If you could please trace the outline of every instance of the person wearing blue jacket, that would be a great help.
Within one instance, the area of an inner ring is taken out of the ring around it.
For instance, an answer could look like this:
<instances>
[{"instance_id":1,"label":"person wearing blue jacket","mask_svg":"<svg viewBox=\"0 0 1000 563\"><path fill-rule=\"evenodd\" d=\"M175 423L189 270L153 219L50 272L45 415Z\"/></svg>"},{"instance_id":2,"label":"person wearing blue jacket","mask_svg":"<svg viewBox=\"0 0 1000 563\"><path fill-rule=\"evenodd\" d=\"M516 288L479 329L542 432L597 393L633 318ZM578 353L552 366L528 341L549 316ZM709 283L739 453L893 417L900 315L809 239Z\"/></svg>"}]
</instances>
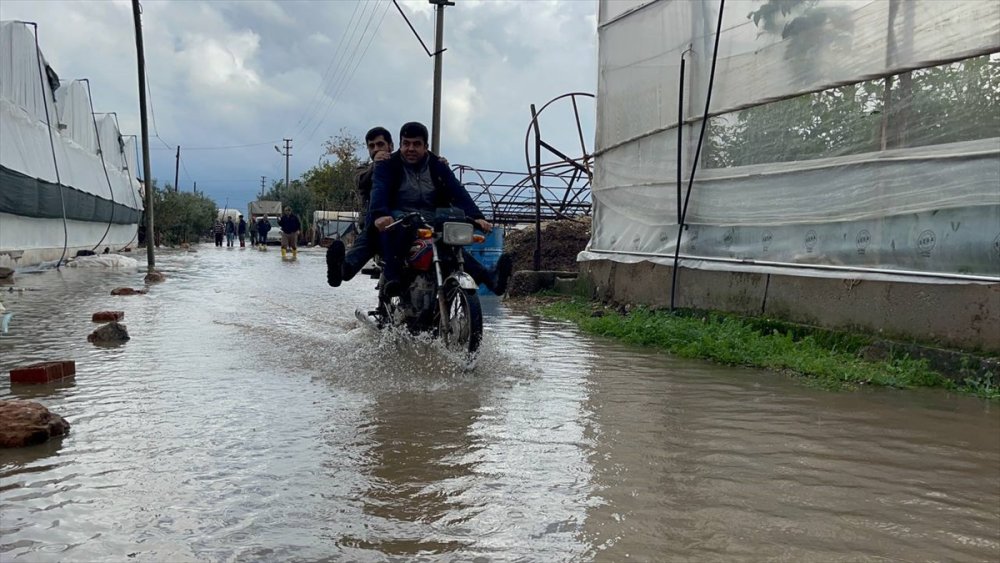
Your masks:
<instances>
[{"instance_id":1,"label":"person wearing blue jacket","mask_svg":"<svg viewBox=\"0 0 1000 563\"><path fill-rule=\"evenodd\" d=\"M383 272L386 282L384 290L387 295L397 294L401 290L399 282L403 258L412 241L404 232L385 230L395 219L407 213L416 211L431 215L437 208L458 207L486 234L493 228L449 167L427 149L428 130L422 123L408 122L401 127L399 138L400 148L387 159L377 161L374 166L372 194L367 223L374 226L380 232L380 246L385 267ZM505 292L511 269L510 256L502 255L492 273L467 252L463 251L466 272L478 283L484 284L498 296Z\"/></svg>"}]
</instances>

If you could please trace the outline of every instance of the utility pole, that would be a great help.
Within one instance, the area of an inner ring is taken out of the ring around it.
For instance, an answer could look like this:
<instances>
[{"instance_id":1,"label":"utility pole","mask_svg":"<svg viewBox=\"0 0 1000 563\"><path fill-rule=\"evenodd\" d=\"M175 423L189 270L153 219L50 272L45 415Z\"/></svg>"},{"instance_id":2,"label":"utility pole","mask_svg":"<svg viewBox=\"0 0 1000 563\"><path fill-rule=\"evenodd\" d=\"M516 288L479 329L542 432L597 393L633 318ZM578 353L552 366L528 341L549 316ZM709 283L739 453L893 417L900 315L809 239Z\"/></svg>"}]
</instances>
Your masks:
<instances>
[{"instance_id":1,"label":"utility pole","mask_svg":"<svg viewBox=\"0 0 1000 563\"><path fill-rule=\"evenodd\" d=\"M146 109L146 83L143 41L139 0L132 0L132 8L134 21L137 56L139 95L142 144L143 168L143 178L145 185L146 238L148 270L153 271L155 267L154 246L154 227L153 190L149 149L149 139Z\"/></svg>"},{"instance_id":2,"label":"utility pole","mask_svg":"<svg viewBox=\"0 0 1000 563\"><path fill-rule=\"evenodd\" d=\"M436 6L435 52L433 96L431 151L436 154L440 154L440 134L442 66L444 22L444 7L449 6L454 6L455 2L448 0L427 0Z\"/></svg>"},{"instance_id":3,"label":"utility pole","mask_svg":"<svg viewBox=\"0 0 1000 563\"><path fill-rule=\"evenodd\" d=\"M286 160L285 181L285 187L287 192L289 185L289 161L291 154L291 145L292 139L287 139L287 138L282 140L285 142L285 150L283 151L278 146L274 146L275 150L280 154L284 155Z\"/></svg>"},{"instance_id":4,"label":"utility pole","mask_svg":"<svg viewBox=\"0 0 1000 563\"><path fill-rule=\"evenodd\" d=\"M291 148L290 144L292 140L290 139L283 139L285 143L285 158L286 162L285 179L285 187L287 192L289 185L289 163L291 154L290 153Z\"/></svg>"},{"instance_id":5,"label":"utility pole","mask_svg":"<svg viewBox=\"0 0 1000 563\"><path fill-rule=\"evenodd\" d=\"M180 152L181 148L179 144L176 149L175 166L175 174L174 191L177 192L179 191L179 175L178 177L179 169L179 164Z\"/></svg>"},{"instance_id":6,"label":"utility pole","mask_svg":"<svg viewBox=\"0 0 1000 563\"><path fill-rule=\"evenodd\" d=\"M265 184L266 176L261 176L261 189L259 199L263 199L265 192Z\"/></svg>"},{"instance_id":7,"label":"utility pole","mask_svg":"<svg viewBox=\"0 0 1000 563\"><path fill-rule=\"evenodd\" d=\"M197 183L195 180L193 183L193 191L196 195L197 193Z\"/></svg>"}]
</instances>

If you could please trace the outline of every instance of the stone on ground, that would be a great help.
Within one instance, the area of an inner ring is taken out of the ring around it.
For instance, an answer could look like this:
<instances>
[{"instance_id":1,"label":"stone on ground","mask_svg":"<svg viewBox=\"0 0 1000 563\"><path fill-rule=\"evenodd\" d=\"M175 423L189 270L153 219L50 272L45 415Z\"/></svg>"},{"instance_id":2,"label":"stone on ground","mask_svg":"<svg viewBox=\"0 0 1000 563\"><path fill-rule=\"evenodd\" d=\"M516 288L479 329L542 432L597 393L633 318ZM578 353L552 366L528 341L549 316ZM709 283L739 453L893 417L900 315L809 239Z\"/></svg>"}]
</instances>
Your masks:
<instances>
[{"instance_id":1,"label":"stone on ground","mask_svg":"<svg viewBox=\"0 0 1000 563\"><path fill-rule=\"evenodd\" d=\"M117 322L111 322L98 328L87 337L87 341L97 344L118 344L126 342L130 339L126 326Z\"/></svg>"},{"instance_id":2,"label":"stone on ground","mask_svg":"<svg viewBox=\"0 0 1000 563\"><path fill-rule=\"evenodd\" d=\"M0 400L0 448L10 448L30 446L43 443L51 437L59 436L68 432L70 424L58 415L51 412L41 404L32 401L20 400Z\"/></svg>"}]
</instances>

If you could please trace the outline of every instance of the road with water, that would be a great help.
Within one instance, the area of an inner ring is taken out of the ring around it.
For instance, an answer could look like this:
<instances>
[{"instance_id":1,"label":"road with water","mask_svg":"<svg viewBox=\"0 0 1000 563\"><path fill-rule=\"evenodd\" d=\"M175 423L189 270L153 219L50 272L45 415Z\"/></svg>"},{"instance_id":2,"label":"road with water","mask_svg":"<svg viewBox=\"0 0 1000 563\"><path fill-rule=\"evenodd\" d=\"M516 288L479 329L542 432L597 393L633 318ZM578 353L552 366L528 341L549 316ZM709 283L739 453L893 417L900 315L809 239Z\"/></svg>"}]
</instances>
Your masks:
<instances>
[{"instance_id":1,"label":"road with water","mask_svg":"<svg viewBox=\"0 0 1000 563\"><path fill-rule=\"evenodd\" d=\"M0 451L0 562L15 561L797 561L1000 561L1000 411L994 403L938 391L869 390L843 394L812 389L779 374L689 361L582 335L572 325L536 318L516 305L485 298L486 334L479 363L470 371L429 342L392 334L379 335L359 326L352 312L374 301L373 281L359 278L334 291L325 285L322 251L305 248L297 261L281 261L278 252L200 247L199 252L163 251L156 261L170 279L143 296L110 297L111 288L141 285L142 272L70 269L17 276L22 293L2 293L6 306L16 314L9 335L0 339L0 375L17 365L49 359L76 359L76 380L49 386L13 386L0 378L0 397L36 399L72 422L71 434L38 447ZM87 344L93 311L123 310L132 341L115 349Z\"/></svg>"}]
</instances>

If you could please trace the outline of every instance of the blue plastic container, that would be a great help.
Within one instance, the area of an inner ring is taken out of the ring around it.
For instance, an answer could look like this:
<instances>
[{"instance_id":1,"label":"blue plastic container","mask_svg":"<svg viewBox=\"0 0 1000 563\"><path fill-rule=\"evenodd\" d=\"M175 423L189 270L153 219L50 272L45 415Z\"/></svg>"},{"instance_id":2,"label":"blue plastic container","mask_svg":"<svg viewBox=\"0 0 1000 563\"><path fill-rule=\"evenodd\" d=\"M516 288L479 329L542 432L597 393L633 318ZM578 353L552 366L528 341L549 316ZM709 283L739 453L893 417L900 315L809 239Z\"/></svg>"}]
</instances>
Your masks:
<instances>
[{"instance_id":1,"label":"blue plastic container","mask_svg":"<svg viewBox=\"0 0 1000 563\"><path fill-rule=\"evenodd\" d=\"M485 241L468 247L469 253L479 261L485 267L490 270L494 269L503 251L504 237L504 228L501 226L496 226L486 237ZM481 284L478 291L479 295L492 295L491 291Z\"/></svg>"}]
</instances>

